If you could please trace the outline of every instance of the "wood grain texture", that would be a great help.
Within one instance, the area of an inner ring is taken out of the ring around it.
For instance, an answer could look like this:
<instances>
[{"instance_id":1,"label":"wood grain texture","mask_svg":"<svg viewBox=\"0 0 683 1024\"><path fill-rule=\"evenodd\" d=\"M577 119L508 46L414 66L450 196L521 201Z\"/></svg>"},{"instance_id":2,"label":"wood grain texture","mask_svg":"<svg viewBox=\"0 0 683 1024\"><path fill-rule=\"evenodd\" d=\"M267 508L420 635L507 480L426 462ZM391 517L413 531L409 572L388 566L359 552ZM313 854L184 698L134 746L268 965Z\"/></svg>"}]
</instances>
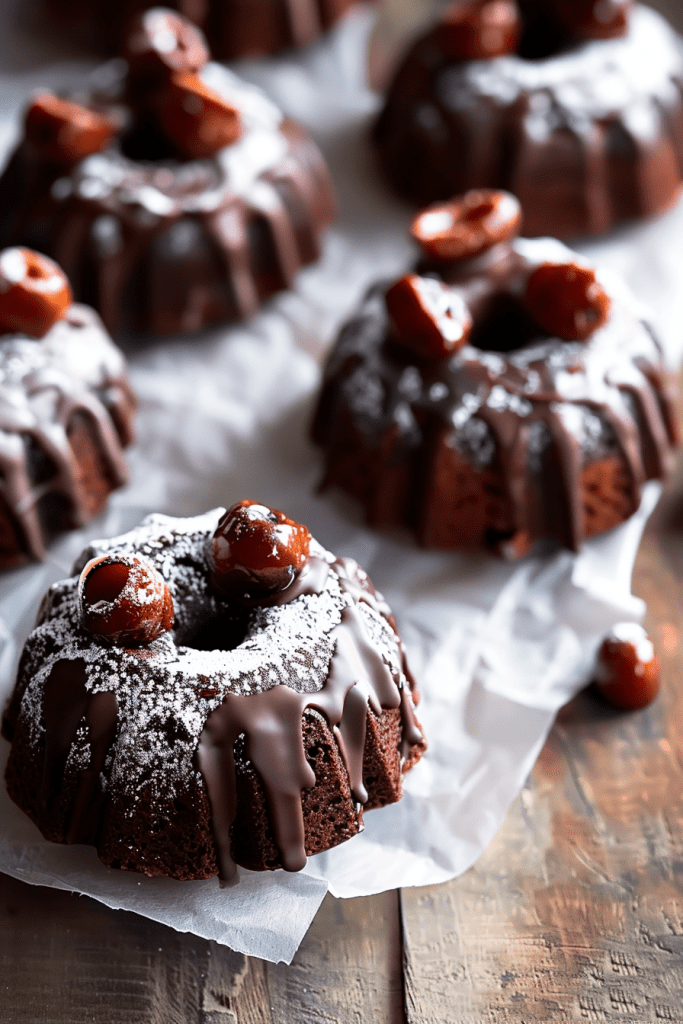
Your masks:
<instances>
[{"instance_id":1,"label":"wood grain texture","mask_svg":"<svg viewBox=\"0 0 683 1024\"><path fill-rule=\"evenodd\" d=\"M278 1024L299 1022L312 1024L404 1024L398 893L394 891L371 897L348 900L335 900L328 896L323 903L291 966L267 964L267 970L273 1019Z\"/></svg>"},{"instance_id":2,"label":"wood grain texture","mask_svg":"<svg viewBox=\"0 0 683 1024\"><path fill-rule=\"evenodd\" d=\"M247 1024L264 1019L258 1015L229 1016L230 1002L239 1007L249 966L246 958L212 942L178 932L134 914L110 909L87 897L23 883L0 874L0 1021L4 1024L92 1024L232 1024L232 1020Z\"/></svg>"},{"instance_id":3,"label":"wood grain texture","mask_svg":"<svg viewBox=\"0 0 683 1024\"><path fill-rule=\"evenodd\" d=\"M112 911L90 898L46 888L31 886L0 874L0 1024L261 1024L287 1024L291 1022L319 1022L403 1024L401 950L397 893L389 893L361 900L339 901L327 898L290 968L247 958L213 942L175 931L132 913Z\"/></svg>"},{"instance_id":4,"label":"wood grain texture","mask_svg":"<svg viewBox=\"0 0 683 1024\"><path fill-rule=\"evenodd\" d=\"M680 642L683 623L683 508L680 470L647 530L637 562L633 589L648 602L648 623L663 664L664 690L650 709L630 714L610 710L588 690L562 711L531 777L490 849L470 872L445 886L402 892L402 908L405 933L406 1007L409 1024L542 1024L591 1021L642 1024L652 1021L683 1021L683 653Z\"/></svg>"}]
</instances>

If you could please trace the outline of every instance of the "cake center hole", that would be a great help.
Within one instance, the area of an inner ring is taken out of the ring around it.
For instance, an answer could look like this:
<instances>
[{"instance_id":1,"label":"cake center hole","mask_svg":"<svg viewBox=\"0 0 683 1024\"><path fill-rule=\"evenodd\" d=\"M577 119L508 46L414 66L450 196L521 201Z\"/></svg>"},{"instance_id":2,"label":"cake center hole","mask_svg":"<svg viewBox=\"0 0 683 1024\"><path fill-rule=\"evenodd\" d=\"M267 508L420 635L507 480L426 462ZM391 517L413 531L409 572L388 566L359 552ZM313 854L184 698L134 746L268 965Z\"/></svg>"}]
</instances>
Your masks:
<instances>
[{"instance_id":1,"label":"cake center hole","mask_svg":"<svg viewBox=\"0 0 683 1024\"><path fill-rule=\"evenodd\" d=\"M506 294L494 298L490 306L474 326L470 343L479 350L506 353L536 344L547 336L516 299Z\"/></svg>"},{"instance_id":2,"label":"cake center hole","mask_svg":"<svg viewBox=\"0 0 683 1024\"><path fill-rule=\"evenodd\" d=\"M476 222L484 219L494 212L495 208L495 203L488 201L478 204L476 207L466 210L464 214L464 219L469 222Z\"/></svg>"},{"instance_id":3,"label":"cake center hole","mask_svg":"<svg viewBox=\"0 0 683 1024\"><path fill-rule=\"evenodd\" d=\"M250 616L248 610L232 610L228 612L222 612L213 618L203 622L189 637L182 637L182 645L192 649L208 651L217 650L229 651L237 648L246 638Z\"/></svg>"},{"instance_id":4,"label":"cake center hole","mask_svg":"<svg viewBox=\"0 0 683 1024\"><path fill-rule=\"evenodd\" d=\"M94 605L101 601L112 603L120 596L127 582L130 571L130 567L121 563L106 563L94 569L89 575L85 583L84 594L86 600L89 605Z\"/></svg>"},{"instance_id":5,"label":"cake center hole","mask_svg":"<svg viewBox=\"0 0 683 1024\"><path fill-rule=\"evenodd\" d=\"M521 37L517 52L523 59L531 61L540 61L560 53L569 48L570 42L565 29L553 15L542 5L535 3L523 4L523 25Z\"/></svg>"},{"instance_id":6,"label":"cake center hole","mask_svg":"<svg viewBox=\"0 0 683 1024\"><path fill-rule=\"evenodd\" d=\"M177 151L169 139L164 134L155 118L148 116L141 116L121 138L121 150L126 157L136 161L151 162L177 160L178 155Z\"/></svg>"}]
</instances>

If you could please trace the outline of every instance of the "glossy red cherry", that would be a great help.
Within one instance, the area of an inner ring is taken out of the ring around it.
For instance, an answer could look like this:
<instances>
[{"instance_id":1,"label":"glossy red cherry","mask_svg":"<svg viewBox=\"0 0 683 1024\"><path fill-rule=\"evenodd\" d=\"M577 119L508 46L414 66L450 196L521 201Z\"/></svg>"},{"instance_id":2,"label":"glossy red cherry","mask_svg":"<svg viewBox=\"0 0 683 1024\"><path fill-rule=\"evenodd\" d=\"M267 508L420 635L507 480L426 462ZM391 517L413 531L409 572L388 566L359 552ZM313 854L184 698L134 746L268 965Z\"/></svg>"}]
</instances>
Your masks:
<instances>
[{"instance_id":1,"label":"glossy red cherry","mask_svg":"<svg viewBox=\"0 0 683 1024\"><path fill-rule=\"evenodd\" d=\"M277 593L287 588L306 565L309 556L310 536L307 528L289 519L281 512L250 500L243 500L226 511L220 520L212 538L212 556L213 560L212 581L218 590L231 597L256 598Z\"/></svg>"},{"instance_id":2,"label":"glossy red cherry","mask_svg":"<svg viewBox=\"0 0 683 1024\"><path fill-rule=\"evenodd\" d=\"M43 92L35 96L25 115L25 133L27 140L49 159L61 162L74 163L105 149L117 132L117 126L110 117L77 103L60 98L48 92Z\"/></svg>"},{"instance_id":3,"label":"glossy red cherry","mask_svg":"<svg viewBox=\"0 0 683 1024\"><path fill-rule=\"evenodd\" d=\"M446 56L460 60L490 59L515 53L521 30L521 22L517 4L511 0L458 0L449 5L441 15L438 30L438 40L441 50Z\"/></svg>"},{"instance_id":4,"label":"glossy red cherry","mask_svg":"<svg viewBox=\"0 0 683 1024\"><path fill-rule=\"evenodd\" d=\"M149 561L143 557L111 554L99 557L88 562L81 574L78 587L81 624L91 633L113 644L129 647L149 644L172 627L174 616L173 600L165 581Z\"/></svg>"},{"instance_id":5,"label":"glossy red cherry","mask_svg":"<svg viewBox=\"0 0 683 1024\"><path fill-rule=\"evenodd\" d=\"M467 344L471 332L472 320L464 300L456 290L435 279L421 277L410 273L402 278L387 291L385 299L388 312L396 335L406 347L426 358L445 358Z\"/></svg>"},{"instance_id":6,"label":"glossy red cherry","mask_svg":"<svg viewBox=\"0 0 683 1024\"><path fill-rule=\"evenodd\" d=\"M611 305L611 300L597 279L594 270L572 263L562 264L544 263L532 273L528 281L524 301L528 310L537 322L550 334L564 340L586 340L608 321Z\"/></svg>"},{"instance_id":7,"label":"glossy red cherry","mask_svg":"<svg viewBox=\"0 0 683 1024\"><path fill-rule=\"evenodd\" d=\"M518 200L508 192L481 189L471 191L450 201L430 206L415 217L411 225L411 233L427 257L434 260L459 261L474 258L496 245L514 238L519 231L522 215Z\"/></svg>"},{"instance_id":8,"label":"glossy red cherry","mask_svg":"<svg viewBox=\"0 0 683 1024\"><path fill-rule=\"evenodd\" d=\"M658 695L661 678L660 664L651 641L644 629L635 623L623 623L616 625L604 640L599 652L596 673L596 684L601 694L608 702L622 709L635 710L646 706Z\"/></svg>"},{"instance_id":9,"label":"glossy red cherry","mask_svg":"<svg viewBox=\"0 0 683 1024\"><path fill-rule=\"evenodd\" d=\"M185 74L172 77L159 101L159 118L164 131L184 156L194 159L208 157L237 141L243 132L239 111L215 91L206 86L196 74Z\"/></svg>"},{"instance_id":10,"label":"glossy red cherry","mask_svg":"<svg viewBox=\"0 0 683 1024\"><path fill-rule=\"evenodd\" d=\"M585 39L605 39L623 36L628 32L630 12L633 5L632 0L551 0L554 11L558 18L573 35Z\"/></svg>"},{"instance_id":11,"label":"glossy red cherry","mask_svg":"<svg viewBox=\"0 0 683 1024\"><path fill-rule=\"evenodd\" d=\"M62 319L73 300L68 280L59 266L48 258L31 250L17 247L3 250L0 254L0 333L22 333L34 338L42 338L58 320Z\"/></svg>"},{"instance_id":12,"label":"glossy red cherry","mask_svg":"<svg viewBox=\"0 0 683 1024\"><path fill-rule=\"evenodd\" d=\"M146 11L133 22L127 40L124 54L128 62L129 90L140 92L156 89L174 74L196 73L204 67L209 59L209 52L202 32L190 21L177 13L167 9L157 7Z\"/></svg>"}]
</instances>

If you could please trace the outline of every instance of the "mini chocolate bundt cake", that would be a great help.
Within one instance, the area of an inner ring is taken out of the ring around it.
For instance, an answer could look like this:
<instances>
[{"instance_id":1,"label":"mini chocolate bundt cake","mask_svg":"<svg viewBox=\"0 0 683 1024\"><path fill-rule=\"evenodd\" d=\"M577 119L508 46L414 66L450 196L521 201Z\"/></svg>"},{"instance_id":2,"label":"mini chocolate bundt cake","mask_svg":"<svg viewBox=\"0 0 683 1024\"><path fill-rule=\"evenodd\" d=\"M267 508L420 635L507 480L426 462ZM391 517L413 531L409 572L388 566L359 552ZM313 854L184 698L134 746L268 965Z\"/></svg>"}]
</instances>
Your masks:
<instances>
[{"instance_id":1,"label":"mini chocolate bundt cake","mask_svg":"<svg viewBox=\"0 0 683 1024\"><path fill-rule=\"evenodd\" d=\"M9 794L51 841L94 844L106 865L182 879L235 876L235 863L254 869L302 869L308 855L331 848L362 830L362 812L400 799L402 774L420 758L426 744L414 716L414 687L390 609L355 562L329 554L300 526L276 511L250 501L190 519L152 515L129 534L90 546L76 563L73 577L51 587L23 652L16 687L5 714L2 733L13 742L6 773Z\"/></svg>"},{"instance_id":2,"label":"mini chocolate bundt cake","mask_svg":"<svg viewBox=\"0 0 683 1024\"><path fill-rule=\"evenodd\" d=\"M331 181L319 151L301 126L289 120L258 90L219 65L210 62L201 32L184 19L163 9L151 9L134 24L127 42L127 63L113 62L101 71L87 99L64 99L45 92L36 96L26 114L24 134L0 181L0 238L7 244L27 244L49 253L65 268L77 297L98 309L107 328L170 333L197 330L206 325L249 316L267 296L291 285L299 269L319 257L322 230L333 219L335 203Z\"/></svg>"},{"instance_id":3,"label":"mini chocolate bundt cake","mask_svg":"<svg viewBox=\"0 0 683 1024\"><path fill-rule=\"evenodd\" d=\"M73 303L67 278L51 260L28 249L12 248L0 252L0 570L45 556L45 543L60 531L81 526L102 512L109 493L128 479L122 450L132 439L132 420L135 404L126 376L124 358L106 333L98 316L88 307Z\"/></svg>"},{"instance_id":4,"label":"mini chocolate bundt cake","mask_svg":"<svg viewBox=\"0 0 683 1024\"><path fill-rule=\"evenodd\" d=\"M407 526L423 545L442 549L489 550L513 557L524 554L543 537L576 551L585 539L610 529L627 519L639 507L642 483L665 475L679 434L659 343L637 303L617 278L593 269L557 240L515 238L522 214L514 196L481 190L424 211L413 221L413 233L424 253L415 271L396 282L380 282L369 290L358 313L343 329L328 361L312 433L325 452L324 486L337 484L361 501L369 524L379 527Z\"/></svg>"},{"instance_id":5,"label":"mini chocolate bundt cake","mask_svg":"<svg viewBox=\"0 0 683 1024\"><path fill-rule=\"evenodd\" d=\"M191 20L204 32L216 59L225 60L274 54L282 50L307 46L333 26L353 4L356 0L170 0L168 7ZM121 46L129 20L149 7L146 0L125 0L120 4L91 0L46 0L46 6L56 21L68 26L84 26L100 45L112 51Z\"/></svg>"},{"instance_id":6,"label":"mini chocolate bundt cake","mask_svg":"<svg viewBox=\"0 0 683 1024\"><path fill-rule=\"evenodd\" d=\"M412 46L394 77L374 133L382 165L396 190L421 205L474 188L501 188L516 194L523 206L525 236L550 235L563 238L607 232L619 222L651 215L671 207L680 193L683 176L683 42L657 12L626 0L466 0L448 5L440 21Z\"/></svg>"}]
</instances>

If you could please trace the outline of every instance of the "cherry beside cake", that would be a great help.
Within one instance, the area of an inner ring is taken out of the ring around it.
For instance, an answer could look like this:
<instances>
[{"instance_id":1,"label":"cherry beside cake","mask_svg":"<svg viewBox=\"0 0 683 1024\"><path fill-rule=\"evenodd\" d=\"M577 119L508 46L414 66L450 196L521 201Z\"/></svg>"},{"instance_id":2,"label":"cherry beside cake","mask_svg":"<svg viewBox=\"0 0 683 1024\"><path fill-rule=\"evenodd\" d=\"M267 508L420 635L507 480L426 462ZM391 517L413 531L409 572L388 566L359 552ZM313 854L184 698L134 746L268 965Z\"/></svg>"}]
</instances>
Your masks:
<instances>
[{"instance_id":1,"label":"cherry beside cake","mask_svg":"<svg viewBox=\"0 0 683 1024\"><path fill-rule=\"evenodd\" d=\"M661 212L671 206L680 194L683 171L683 42L657 12L625 0L467 0L446 5L439 22L409 49L391 84L374 134L382 165L395 189L417 203L433 202L472 188L504 188L518 196L524 210L524 234L566 238L606 232L620 222Z\"/></svg>"},{"instance_id":2,"label":"cherry beside cake","mask_svg":"<svg viewBox=\"0 0 683 1024\"><path fill-rule=\"evenodd\" d=\"M402 774L418 760L426 745L414 715L415 691L391 612L362 569L352 559L334 557L311 537L306 528L267 506L245 501L188 520L152 515L129 534L90 546L76 563L74 576L53 586L43 601L37 626L25 645L14 692L4 717L3 732L13 742L6 773L9 795L36 823L46 838L58 842L94 844L105 865L181 879L235 876L235 863L254 869L301 870L309 855L335 846L361 831L363 811L399 800Z\"/></svg>"},{"instance_id":3,"label":"cherry beside cake","mask_svg":"<svg viewBox=\"0 0 683 1024\"><path fill-rule=\"evenodd\" d=\"M85 96L59 97L45 91L35 96L25 115L24 133L0 181L0 239L6 244L27 244L50 254L65 268L77 297L97 308L107 328L164 333L195 331L209 324L250 316L269 295L291 286L299 269L319 257L322 232L334 216L335 200L329 175L319 151L302 127L287 118L257 89L210 60L203 36L188 20L159 7L146 12L131 26L124 62L114 61L95 74Z\"/></svg>"},{"instance_id":4,"label":"cherry beside cake","mask_svg":"<svg viewBox=\"0 0 683 1024\"><path fill-rule=\"evenodd\" d=\"M100 514L111 490L123 484L128 477L122 449L132 440L132 420L135 404L127 378L123 356L112 342L94 310L73 302L69 283L60 268L47 257L23 248L10 248L0 252L0 569L45 556L45 544L59 531L78 527Z\"/></svg>"},{"instance_id":5,"label":"cherry beside cake","mask_svg":"<svg viewBox=\"0 0 683 1024\"><path fill-rule=\"evenodd\" d=\"M458 550L489 550L512 557L527 553L537 540L548 539L577 551L584 540L620 524L638 509L643 482L664 477L679 437L659 342L639 304L618 279L591 266L557 240L517 238L522 211L510 194L481 190L426 209L413 220L413 234L423 254L414 271L393 282L380 282L370 289L356 315L346 324L329 358L312 430L325 455L324 486L338 485L361 501L368 523L378 527L407 527L428 547Z\"/></svg>"}]
</instances>

